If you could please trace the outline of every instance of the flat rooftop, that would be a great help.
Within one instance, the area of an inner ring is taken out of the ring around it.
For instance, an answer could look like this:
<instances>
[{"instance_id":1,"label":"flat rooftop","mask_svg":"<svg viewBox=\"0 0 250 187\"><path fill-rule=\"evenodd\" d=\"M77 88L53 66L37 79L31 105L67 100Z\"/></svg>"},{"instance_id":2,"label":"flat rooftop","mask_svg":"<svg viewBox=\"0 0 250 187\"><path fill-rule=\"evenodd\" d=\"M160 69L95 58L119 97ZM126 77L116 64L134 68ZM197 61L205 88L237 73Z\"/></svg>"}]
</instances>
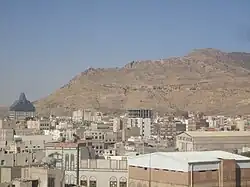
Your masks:
<instances>
[{"instance_id":1,"label":"flat rooftop","mask_svg":"<svg viewBox=\"0 0 250 187\"><path fill-rule=\"evenodd\" d=\"M250 138L250 131L191 131L187 132L183 132L186 134L192 137L218 137L216 136L220 137L231 136L244 137L249 136Z\"/></svg>"},{"instance_id":2,"label":"flat rooftop","mask_svg":"<svg viewBox=\"0 0 250 187\"><path fill-rule=\"evenodd\" d=\"M250 158L243 156L223 151L201 151L199 152L159 152L131 157L128 160L128 164L131 166L144 167L148 168L163 169L178 171L182 171L187 172L190 164L198 163L202 164L210 162L216 162L214 163L220 162L221 159L232 159L238 161L243 161L250 162Z\"/></svg>"}]
</instances>

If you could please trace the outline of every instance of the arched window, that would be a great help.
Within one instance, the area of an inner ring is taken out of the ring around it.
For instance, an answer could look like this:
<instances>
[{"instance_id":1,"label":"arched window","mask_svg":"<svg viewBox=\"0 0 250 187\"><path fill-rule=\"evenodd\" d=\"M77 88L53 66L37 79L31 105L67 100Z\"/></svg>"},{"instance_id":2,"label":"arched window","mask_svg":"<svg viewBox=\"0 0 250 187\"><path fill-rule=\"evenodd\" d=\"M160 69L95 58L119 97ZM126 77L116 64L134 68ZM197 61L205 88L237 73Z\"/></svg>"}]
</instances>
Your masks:
<instances>
[{"instance_id":1,"label":"arched window","mask_svg":"<svg viewBox=\"0 0 250 187\"><path fill-rule=\"evenodd\" d=\"M70 169L73 170L75 169L75 160L74 162L75 159L74 154L71 154L70 163Z\"/></svg>"},{"instance_id":2,"label":"arched window","mask_svg":"<svg viewBox=\"0 0 250 187\"><path fill-rule=\"evenodd\" d=\"M80 185L83 187L87 187L87 177L85 176L81 176L80 181Z\"/></svg>"},{"instance_id":3,"label":"arched window","mask_svg":"<svg viewBox=\"0 0 250 187\"><path fill-rule=\"evenodd\" d=\"M69 155L67 153L65 156L65 170L69 170Z\"/></svg>"},{"instance_id":4,"label":"arched window","mask_svg":"<svg viewBox=\"0 0 250 187\"><path fill-rule=\"evenodd\" d=\"M127 187L127 179L125 177L121 177L119 181L119 187Z\"/></svg>"},{"instance_id":5,"label":"arched window","mask_svg":"<svg viewBox=\"0 0 250 187\"><path fill-rule=\"evenodd\" d=\"M109 181L109 187L117 187L117 178L113 176L112 176Z\"/></svg>"},{"instance_id":6,"label":"arched window","mask_svg":"<svg viewBox=\"0 0 250 187\"><path fill-rule=\"evenodd\" d=\"M97 181L95 177L90 177L89 180L89 187L97 187Z\"/></svg>"}]
</instances>

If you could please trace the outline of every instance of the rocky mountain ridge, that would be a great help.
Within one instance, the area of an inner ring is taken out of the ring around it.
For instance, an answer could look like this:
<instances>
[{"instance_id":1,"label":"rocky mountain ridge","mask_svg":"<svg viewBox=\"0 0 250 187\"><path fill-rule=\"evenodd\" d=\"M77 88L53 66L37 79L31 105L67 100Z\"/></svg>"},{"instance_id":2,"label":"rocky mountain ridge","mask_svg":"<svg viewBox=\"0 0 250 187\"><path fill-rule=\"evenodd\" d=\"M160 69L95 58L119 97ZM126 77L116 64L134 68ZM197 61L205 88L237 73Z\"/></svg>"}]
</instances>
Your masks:
<instances>
[{"instance_id":1,"label":"rocky mountain ridge","mask_svg":"<svg viewBox=\"0 0 250 187\"><path fill-rule=\"evenodd\" d=\"M152 108L158 111L167 112L172 112L178 110L200 111L210 113L219 113L226 114L245 113L249 111L250 107L250 53L240 53L236 52L230 53L223 52L215 49L200 49L191 51L188 55L181 57L174 57L166 59L155 60L137 61L130 62L121 68L90 68L78 75L62 87L47 97L37 101L35 103L39 113L47 113L52 111L56 113L62 113L81 108L95 108L96 110L109 111L123 110L129 108Z\"/></svg>"}]
</instances>

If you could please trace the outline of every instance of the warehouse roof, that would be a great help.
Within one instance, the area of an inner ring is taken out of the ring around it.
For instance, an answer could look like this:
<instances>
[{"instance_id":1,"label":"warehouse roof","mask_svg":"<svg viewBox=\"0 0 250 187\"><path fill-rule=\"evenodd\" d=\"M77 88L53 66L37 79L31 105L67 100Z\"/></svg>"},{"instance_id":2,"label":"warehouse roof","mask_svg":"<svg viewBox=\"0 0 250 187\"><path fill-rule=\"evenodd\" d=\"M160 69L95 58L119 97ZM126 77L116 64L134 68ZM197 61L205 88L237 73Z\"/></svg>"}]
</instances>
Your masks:
<instances>
[{"instance_id":1,"label":"warehouse roof","mask_svg":"<svg viewBox=\"0 0 250 187\"><path fill-rule=\"evenodd\" d=\"M222 159L233 159L239 161L249 161L250 163L250 158L222 151L202 151L198 152L159 152L137 156L128 159L129 166L148 167L148 168L165 169L170 170L187 172L189 169L189 164L196 163L218 162Z\"/></svg>"},{"instance_id":2,"label":"warehouse roof","mask_svg":"<svg viewBox=\"0 0 250 187\"><path fill-rule=\"evenodd\" d=\"M222 137L226 136L224 137L233 136L250 136L250 131L191 131L187 132L183 132L186 134L192 137L210 137L219 136L221 137L224 136Z\"/></svg>"}]
</instances>

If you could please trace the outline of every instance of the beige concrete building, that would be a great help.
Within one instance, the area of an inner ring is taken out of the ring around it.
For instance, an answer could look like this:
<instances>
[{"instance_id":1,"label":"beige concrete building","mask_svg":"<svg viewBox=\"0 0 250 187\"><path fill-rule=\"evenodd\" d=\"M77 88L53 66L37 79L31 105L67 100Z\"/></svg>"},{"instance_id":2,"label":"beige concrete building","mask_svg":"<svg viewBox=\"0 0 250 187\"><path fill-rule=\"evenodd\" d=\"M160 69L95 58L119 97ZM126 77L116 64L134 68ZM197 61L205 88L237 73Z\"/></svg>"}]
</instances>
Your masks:
<instances>
[{"instance_id":1,"label":"beige concrete building","mask_svg":"<svg viewBox=\"0 0 250 187\"><path fill-rule=\"evenodd\" d=\"M0 154L0 167L8 167L21 166L34 165L41 160L45 155L43 151L41 151L34 153L29 152L19 153L6 153L5 151L1 151Z\"/></svg>"},{"instance_id":2,"label":"beige concrete building","mask_svg":"<svg viewBox=\"0 0 250 187\"><path fill-rule=\"evenodd\" d=\"M180 151L193 151L212 150L222 150L231 152L235 152L243 147L249 147L250 145L250 131L191 131L189 132L185 132L177 136L176 137L176 148Z\"/></svg>"},{"instance_id":3,"label":"beige concrete building","mask_svg":"<svg viewBox=\"0 0 250 187\"><path fill-rule=\"evenodd\" d=\"M81 163L79 172L80 178L80 182L79 182L81 186L85 187L89 186L90 187L127 187L128 174L127 171L127 160L110 160L100 159L96 159L94 160L82 160Z\"/></svg>"},{"instance_id":4,"label":"beige concrete building","mask_svg":"<svg viewBox=\"0 0 250 187\"><path fill-rule=\"evenodd\" d=\"M40 119L38 120L29 120L26 122L28 130L29 129L44 130L50 130L50 121L46 119Z\"/></svg>"},{"instance_id":5,"label":"beige concrete building","mask_svg":"<svg viewBox=\"0 0 250 187\"><path fill-rule=\"evenodd\" d=\"M7 184L9 183L16 178L21 178L21 167L11 167L1 166L0 169L0 183L7 183Z\"/></svg>"},{"instance_id":6,"label":"beige concrete building","mask_svg":"<svg viewBox=\"0 0 250 187\"><path fill-rule=\"evenodd\" d=\"M116 184L117 185L113 187L119 187L119 183L121 187L126 186L127 182L127 160L115 160L95 159L94 160L95 156L94 152L89 152L92 146L90 141L88 146L86 141L85 146L84 143L79 144L75 143L46 143L46 157L52 157L56 159L56 167L59 169L65 170L65 175L64 180L66 185L74 185L78 184L82 186L95 187L108 187L112 186Z\"/></svg>"},{"instance_id":7,"label":"beige concrete building","mask_svg":"<svg viewBox=\"0 0 250 187\"><path fill-rule=\"evenodd\" d=\"M129 159L129 169L128 173L129 179L128 187L200 187L246 187L250 185L250 158L222 151L206 151L204 152L173 152L163 153L161 152L138 156Z\"/></svg>"},{"instance_id":8,"label":"beige concrete building","mask_svg":"<svg viewBox=\"0 0 250 187\"><path fill-rule=\"evenodd\" d=\"M54 187L63 187L64 185L64 173L62 170L53 168L43 167L39 167L35 166L37 167L1 167L0 170L0 186L3 187L49 187L47 186Z\"/></svg>"},{"instance_id":9,"label":"beige concrete building","mask_svg":"<svg viewBox=\"0 0 250 187\"><path fill-rule=\"evenodd\" d=\"M32 183L36 183L38 185L35 187L63 187L64 185L64 171L59 169L43 167L28 167L26 168L22 168L22 174L21 178L26 179L31 181L35 181Z\"/></svg>"}]
</instances>

